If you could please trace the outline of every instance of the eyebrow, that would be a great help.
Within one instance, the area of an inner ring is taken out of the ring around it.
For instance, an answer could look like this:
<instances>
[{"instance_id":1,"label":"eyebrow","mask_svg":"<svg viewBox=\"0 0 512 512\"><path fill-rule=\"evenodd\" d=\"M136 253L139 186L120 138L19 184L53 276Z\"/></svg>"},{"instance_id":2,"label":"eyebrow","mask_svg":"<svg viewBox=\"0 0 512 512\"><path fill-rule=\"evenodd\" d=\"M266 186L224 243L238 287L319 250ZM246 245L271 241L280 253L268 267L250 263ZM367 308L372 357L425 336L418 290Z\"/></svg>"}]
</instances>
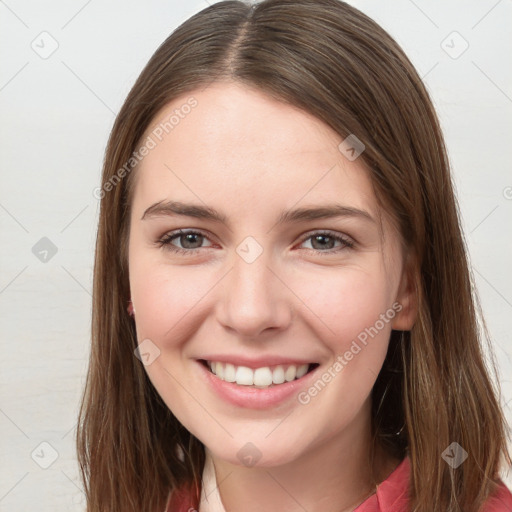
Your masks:
<instances>
[{"instance_id":1,"label":"eyebrow","mask_svg":"<svg viewBox=\"0 0 512 512\"><path fill-rule=\"evenodd\" d=\"M347 206L336 204L330 204L317 207L290 209L282 212L277 220L276 225L303 221L323 219L343 217L355 217L375 223L375 219L367 211ZM184 216L209 220L227 225L228 221L227 217L213 208L205 206L185 203L176 201L160 201L147 208L141 218L142 221L153 217L170 216Z\"/></svg>"}]
</instances>

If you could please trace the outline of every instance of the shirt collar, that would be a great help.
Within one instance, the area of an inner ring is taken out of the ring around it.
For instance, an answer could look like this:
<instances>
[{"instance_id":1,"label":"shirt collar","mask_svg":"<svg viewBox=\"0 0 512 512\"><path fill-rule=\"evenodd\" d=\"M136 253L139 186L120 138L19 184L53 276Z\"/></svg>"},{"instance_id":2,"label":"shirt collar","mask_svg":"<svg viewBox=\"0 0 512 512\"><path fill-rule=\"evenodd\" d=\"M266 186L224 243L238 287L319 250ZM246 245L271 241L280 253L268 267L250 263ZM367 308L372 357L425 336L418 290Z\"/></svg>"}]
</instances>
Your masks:
<instances>
[{"instance_id":1,"label":"shirt collar","mask_svg":"<svg viewBox=\"0 0 512 512\"><path fill-rule=\"evenodd\" d=\"M410 464L410 459L406 456L402 461L382 483L378 484L376 492L355 509L354 512L398 512L407 511ZM213 461L206 450L206 458L203 473L203 483L201 491L201 498L199 510L206 512L226 512L222 504L216 481Z\"/></svg>"}]
</instances>

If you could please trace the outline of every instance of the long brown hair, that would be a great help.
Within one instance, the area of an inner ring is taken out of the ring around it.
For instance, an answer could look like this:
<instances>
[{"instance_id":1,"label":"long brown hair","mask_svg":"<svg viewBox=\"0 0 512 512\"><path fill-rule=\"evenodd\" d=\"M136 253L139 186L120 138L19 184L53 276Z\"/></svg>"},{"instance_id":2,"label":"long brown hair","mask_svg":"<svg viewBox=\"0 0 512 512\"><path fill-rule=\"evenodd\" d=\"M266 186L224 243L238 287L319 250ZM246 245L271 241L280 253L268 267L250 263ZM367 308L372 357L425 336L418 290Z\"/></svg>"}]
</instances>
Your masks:
<instances>
[{"instance_id":1,"label":"long brown hair","mask_svg":"<svg viewBox=\"0 0 512 512\"><path fill-rule=\"evenodd\" d=\"M414 275L419 312L411 332L392 332L387 358L373 389L372 423L375 441L399 458L408 453L411 461L410 503L412 512L476 512L495 488L501 462L510 462L506 447L506 425L499 405L498 394L483 355L481 342L489 337L479 329L479 316L444 143L436 114L424 84L399 46L381 27L355 8L337 0L267 0L252 6L236 1L218 2L193 16L174 31L156 51L134 85L116 119L105 155L94 271L91 359L79 418L77 449L90 512L134 512L163 510L168 493L186 484L198 489L204 461L204 447L178 421L162 401L133 352L137 344L135 325L125 311L129 297L127 250L131 196L136 169L126 168L155 115L173 99L219 80L233 80L256 87L272 97L315 115L344 138L353 133L366 145L361 157L368 168L378 197L396 220L405 246L414 263ZM468 453L467 461L454 470L441 457L452 442L458 442Z\"/></svg>"}]
</instances>

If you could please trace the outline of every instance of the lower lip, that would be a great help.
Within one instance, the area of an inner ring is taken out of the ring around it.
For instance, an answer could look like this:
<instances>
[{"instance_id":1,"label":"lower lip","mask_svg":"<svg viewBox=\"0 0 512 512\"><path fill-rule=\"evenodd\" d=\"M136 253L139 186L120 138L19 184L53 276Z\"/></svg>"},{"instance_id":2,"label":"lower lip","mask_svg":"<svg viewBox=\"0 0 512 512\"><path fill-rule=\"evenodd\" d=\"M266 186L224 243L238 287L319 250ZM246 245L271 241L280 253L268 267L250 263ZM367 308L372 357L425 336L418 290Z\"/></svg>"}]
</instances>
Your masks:
<instances>
[{"instance_id":1,"label":"lower lip","mask_svg":"<svg viewBox=\"0 0 512 512\"><path fill-rule=\"evenodd\" d=\"M293 381L287 382L267 388L257 388L250 386L244 386L222 380L206 368L204 364L198 361L203 377L211 388L222 398L228 402L239 407L254 409L267 409L278 405L288 400L292 397L296 397L302 388L307 386L318 368L316 368L302 377Z\"/></svg>"}]
</instances>

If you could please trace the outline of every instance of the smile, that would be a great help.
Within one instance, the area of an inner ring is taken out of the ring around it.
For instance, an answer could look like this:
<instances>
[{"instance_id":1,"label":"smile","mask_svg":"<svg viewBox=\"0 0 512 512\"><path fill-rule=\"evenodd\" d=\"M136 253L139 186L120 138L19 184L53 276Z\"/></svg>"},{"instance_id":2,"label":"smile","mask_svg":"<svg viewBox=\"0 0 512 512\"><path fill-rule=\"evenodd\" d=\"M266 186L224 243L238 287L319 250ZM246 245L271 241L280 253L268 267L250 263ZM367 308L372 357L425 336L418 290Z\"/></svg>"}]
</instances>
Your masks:
<instances>
[{"instance_id":1,"label":"smile","mask_svg":"<svg viewBox=\"0 0 512 512\"><path fill-rule=\"evenodd\" d=\"M236 384L242 386L249 386L257 388L269 388L299 379L319 365L315 363L297 365L293 364L282 364L271 366L264 366L257 368L250 368L242 365L238 366L230 363L219 361L205 361L206 365L215 376L223 381Z\"/></svg>"}]
</instances>

